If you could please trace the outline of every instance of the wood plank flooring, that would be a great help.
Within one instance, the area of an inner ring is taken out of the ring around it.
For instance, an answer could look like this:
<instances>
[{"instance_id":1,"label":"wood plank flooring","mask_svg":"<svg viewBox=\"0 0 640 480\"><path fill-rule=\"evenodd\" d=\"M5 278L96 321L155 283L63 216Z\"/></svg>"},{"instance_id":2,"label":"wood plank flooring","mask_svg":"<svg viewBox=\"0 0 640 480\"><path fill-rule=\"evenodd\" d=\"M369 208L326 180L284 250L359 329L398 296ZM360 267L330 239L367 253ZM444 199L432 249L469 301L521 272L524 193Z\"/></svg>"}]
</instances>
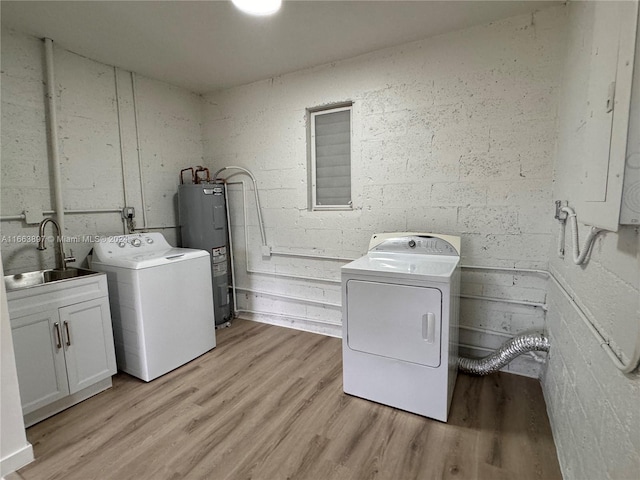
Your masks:
<instances>
[{"instance_id":1,"label":"wood plank flooring","mask_svg":"<svg viewBox=\"0 0 640 480\"><path fill-rule=\"evenodd\" d=\"M532 379L502 373L482 378L459 375L449 422L446 424L353 397L342 393L341 340L299 331L237 319L231 328L217 331L218 345L214 350L149 384L122 373L114 376L114 387L26 430L37 460L18 472L25 480L56 479L201 479L398 480L421 479L561 479L561 475L539 383Z\"/></svg>"}]
</instances>

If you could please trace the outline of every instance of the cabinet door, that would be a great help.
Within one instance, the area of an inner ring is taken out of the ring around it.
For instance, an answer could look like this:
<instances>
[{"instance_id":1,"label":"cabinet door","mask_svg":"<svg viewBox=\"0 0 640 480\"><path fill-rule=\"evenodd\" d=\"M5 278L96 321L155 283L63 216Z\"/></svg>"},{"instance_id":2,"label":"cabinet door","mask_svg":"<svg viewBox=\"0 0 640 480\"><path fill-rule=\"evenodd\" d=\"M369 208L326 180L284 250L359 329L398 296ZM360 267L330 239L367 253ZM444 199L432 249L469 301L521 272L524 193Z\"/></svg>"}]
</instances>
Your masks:
<instances>
[{"instance_id":1,"label":"cabinet door","mask_svg":"<svg viewBox=\"0 0 640 480\"><path fill-rule=\"evenodd\" d=\"M11 319L12 333L23 414L28 414L69 394L61 328L56 311L38 313Z\"/></svg>"},{"instance_id":2,"label":"cabinet door","mask_svg":"<svg viewBox=\"0 0 640 480\"><path fill-rule=\"evenodd\" d=\"M116 373L115 355L108 299L105 297L58 309L62 331L70 393L72 394L85 388Z\"/></svg>"}]
</instances>

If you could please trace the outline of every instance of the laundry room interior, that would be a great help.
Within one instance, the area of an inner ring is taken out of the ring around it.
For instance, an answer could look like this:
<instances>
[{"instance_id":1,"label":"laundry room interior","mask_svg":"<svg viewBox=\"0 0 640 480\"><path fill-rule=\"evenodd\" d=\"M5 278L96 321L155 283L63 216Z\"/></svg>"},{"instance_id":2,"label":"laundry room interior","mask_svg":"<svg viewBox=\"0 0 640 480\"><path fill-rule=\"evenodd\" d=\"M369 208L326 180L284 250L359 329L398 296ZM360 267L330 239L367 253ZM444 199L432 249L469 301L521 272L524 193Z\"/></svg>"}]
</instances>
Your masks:
<instances>
[{"instance_id":1,"label":"laundry room interior","mask_svg":"<svg viewBox=\"0 0 640 480\"><path fill-rule=\"evenodd\" d=\"M387 479L418 478L633 479L640 470L640 48L638 1L572 1L284 1L275 15L251 16L230 2L1 1L1 146L2 380L1 475L9 480L54 478ZM80 300L90 302L101 344L92 333L86 349L105 351L99 383L72 387L71 359L74 320ZM139 316L167 317L164 342L142 349L162 362L178 351L188 355L157 370L131 367L140 352L122 353L140 336L124 324L145 294L155 307L140 307ZM35 361L62 362L67 391L25 408L25 400L49 381ZM25 348L36 337L51 347L56 359ZM426 289L437 293L435 313L420 310ZM195 305L209 321L190 330ZM490 372L484 357L510 356ZM46 299L56 318L33 310ZM439 348L411 356L414 329L418 348ZM116 257L139 254L134 268ZM141 253L156 251L163 258L154 263ZM37 376L34 388L22 384L26 374ZM197 345L179 343L189 331ZM421 405L439 404L437 413Z\"/></svg>"}]
</instances>

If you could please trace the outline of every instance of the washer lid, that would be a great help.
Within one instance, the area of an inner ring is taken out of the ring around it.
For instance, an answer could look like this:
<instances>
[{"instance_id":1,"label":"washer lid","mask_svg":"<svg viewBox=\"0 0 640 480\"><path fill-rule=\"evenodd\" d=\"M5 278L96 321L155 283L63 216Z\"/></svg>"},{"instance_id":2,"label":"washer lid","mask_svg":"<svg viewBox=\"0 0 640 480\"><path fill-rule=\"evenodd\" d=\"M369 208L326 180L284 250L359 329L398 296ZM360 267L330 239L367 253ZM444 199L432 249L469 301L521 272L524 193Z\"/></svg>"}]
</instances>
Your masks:
<instances>
[{"instance_id":1,"label":"washer lid","mask_svg":"<svg viewBox=\"0 0 640 480\"><path fill-rule=\"evenodd\" d=\"M162 251L146 252L134 254L130 256L120 256L104 259L94 259L92 264L97 265L108 265L135 270L142 269L170 264L177 261L183 261L203 257L209 257L208 251L203 250L178 248L172 248Z\"/></svg>"},{"instance_id":2,"label":"washer lid","mask_svg":"<svg viewBox=\"0 0 640 480\"><path fill-rule=\"evenodd\" d=\"M455 256L402 253L370 251L368 254L340 268L343 273L371 274L383 277L404 278L412 280L429 280L442 282L447 281L451 277L459 263L459 257Z\"/></svg>"},{"instance_id":3,"label":"washer lid","mask_svg":"<svg viewBox=\"0 0 640 480\"><path fill-rule=\"evenodd\" d=\"M130 269L140 269L169 264L178 261L201 257L210 255L204 250L180 248L173 248L160 233L137 234L108 237L102 238L94 244L92 265L108 265Z\"/></svg>"}]
</instances>

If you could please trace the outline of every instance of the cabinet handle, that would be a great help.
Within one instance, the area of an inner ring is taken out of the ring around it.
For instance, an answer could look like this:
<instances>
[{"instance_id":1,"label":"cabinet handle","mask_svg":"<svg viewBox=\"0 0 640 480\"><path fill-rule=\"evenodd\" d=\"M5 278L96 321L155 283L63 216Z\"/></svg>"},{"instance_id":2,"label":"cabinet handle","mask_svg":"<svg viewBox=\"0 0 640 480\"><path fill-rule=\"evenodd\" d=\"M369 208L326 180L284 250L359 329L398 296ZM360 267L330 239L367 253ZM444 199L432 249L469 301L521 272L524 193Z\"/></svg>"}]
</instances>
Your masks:
<instances>
[{"instance_id":1,"label":"cabinet handle","mask_svg":"<svg viewBox=\"0 0 640 480\"><path fill-rule=\"evenodd\" d=\"M56 334L56 339L57 341L56 346L58 349L62 348L61 338L59 324L60 323L56 322L54 323L54 327Z\"/></svg>"},{"instance_id":2,"label":"cabinet handle","mask_svg":"<svg viewBox=\"0 0 640 480\"><path fill-rule=\"evenodd\" d=\"M66 345L68 346L72 345L71 344L69 329L69 325L67 321L62 322L64 323L66 334Z\"/></svg>"}]
</instances>

